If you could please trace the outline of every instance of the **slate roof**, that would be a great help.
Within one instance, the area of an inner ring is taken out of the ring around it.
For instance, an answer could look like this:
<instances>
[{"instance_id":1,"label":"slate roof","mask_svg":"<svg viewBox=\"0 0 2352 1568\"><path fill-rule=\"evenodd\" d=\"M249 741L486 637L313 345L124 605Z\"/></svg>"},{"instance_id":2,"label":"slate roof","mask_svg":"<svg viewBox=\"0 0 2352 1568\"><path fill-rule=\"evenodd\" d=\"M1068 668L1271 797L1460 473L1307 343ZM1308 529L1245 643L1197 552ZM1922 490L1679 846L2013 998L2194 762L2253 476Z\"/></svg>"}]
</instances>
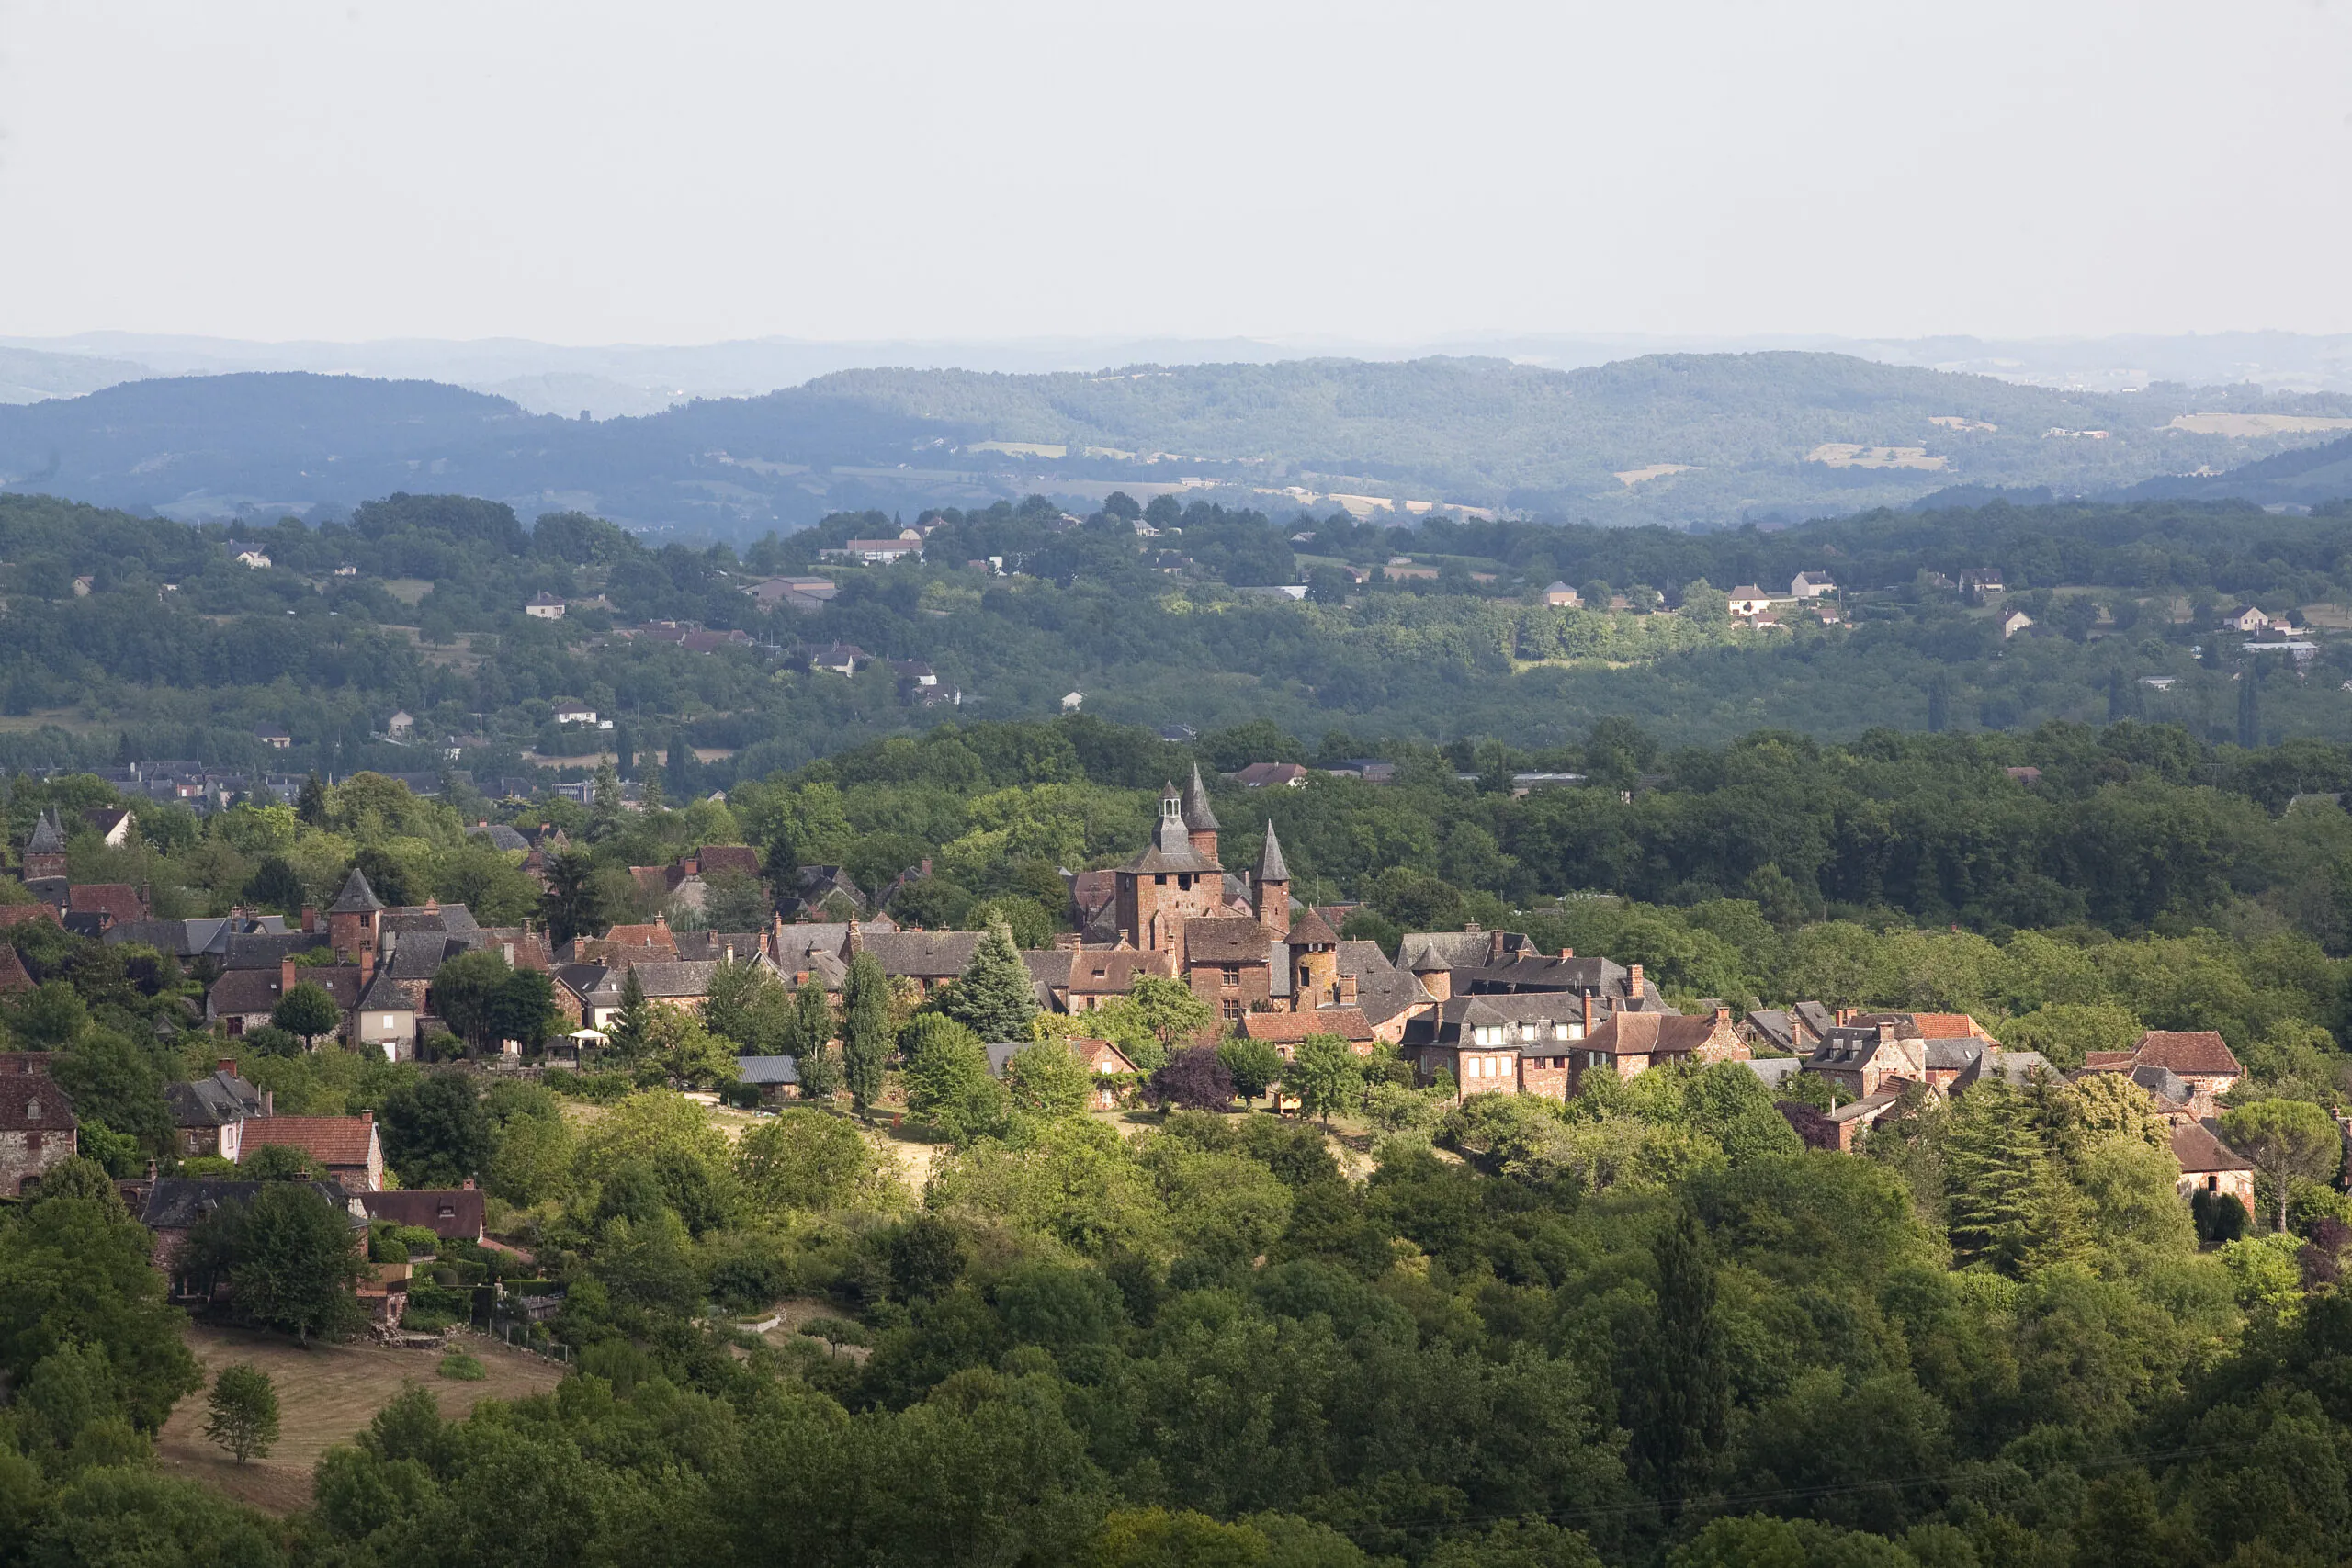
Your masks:
<instances>
[{"instance_id":1,"label":"slate roof","mask_svg":"<svg viewBox=\"0 0 2352 1568\"><path fill-rule=\"evenodd\" d=\"M42 811L27 843L26 850L27 854L54 854L65 852L65 837L51 807Z\"/></svg>"},{"instance_id":2,"label":"slate roof","mask_svg":"<svg viewBox=\"0 0 2352 1568\"><path fill-rule=\"evenodd\" d=\"M1466 1029L1490 1025L1535 1024L1545 1055L1566 1046L1555 1046L1547 1025L1583 1024L1582 1004L1571 1007L1560 992L1454 997L1438 1004L1433 1011L1408 1021L1405 1037L1406 1044L1457 1045ZM1517 1040L1509 1040L1498 1049L1518 1049Z\"/></svg>"},{"instance_id":3,"label":"slate roof","mask_svg":"<svg viewBox=\"0 0 2352 1568\"><path fill-rule=\"evenodd\" d=\"M1307 946L1336 947L1340 940L1338 933L1329 925L1319 912L1310 907L1292 926L1287 938L1287 946Z\"/></svg>"},{"instance_id":4,"label":"slate roof","mask_svg":"<svg viewBox=\"0 0 2352 1568\"><path fill-rule=\"evenodd\" d=\"M447 933L469 932L480 929L469 908L463 904L452 903L384 908L380 913L379 926L380 931L397 933L437 932Z\"/></svg>"},{"instance_id":5,"label":"slate roof","mask_svg":"<svg viewBox=\"0 0 2352 1568\"><path fill-rule=\"evenodd\" d=\"M1421 973L1419 962L1426 947L1438 968L1474 967L1487 964L1498 935L1501 938L1501 952L1504 958L1536 951L1532 939L1523 933L1478 931L1456 931L1408 932L1400 939L1398 962Z\"/></svg>"},{"instance_id":6,"label":"slate roof","mask_svg":"<svg viewBox=\"0 0 2352 1568\"><path fill-rule=\"evenodd\" d=\"M1198 763L1194 762L1182 798L1181 818L1189 829L1216 831L1219 824L1211 807ZM1268 843L1272 843L1272 829L1270 822L1268 828Z\"/></svg>"},{"instance_id":7,"label":"slate roof","mask_svg":"<svg viewBox=\"0 0 2352 1568\"><path fill-rule=\"evenodd\" d=\"M1257 919L1231 916L1217 916L1186 920L1181 928L1187 964L1268 964L1271 947L1280 945L1271 931Z\"/></svg>"},{"instance_id":8,"label":"slate roof","mask_svg":"<svg viewBox=\"0 0 2352 1568\"><path fill-rule=\"evenodd\" d=\"M1073 995L1125 994L1132 990L1135 979L1140 976L1170 976L1171 967L1166 955L1132 949L1081 948L1071 954L1067 986Z\"/></svg>"},{"instance_id":9,"label":"slate roof","mask_svg":"<svg viewBox=\"0 0 2352 1568\"><path fill-rule=\"evenodd\" d=\"M503 852L527 851L531 846L530 840L511 826L492 823L476 827L469 830L469 836L484 839L493 849Z\"/></svg>"},{"instance_id":10,"label":"slate roof","mask_svg":"<svg viewBox=\"0 0 2352 1568\"><path fill-rule=\"evenodd\" d=\"M1339 975L1357 978L1359 1008L1375 1027L1403 1012L1430 1003L1433 998L1411 972L1396 967L1374 942L1342 940L1338 945Z\"/></svg>"},{"instance_id":11,"label":"slate roof","mask_svg":"<svg viewBox=\"0 0 2352 1568\"><path fill-rule=\"evenodd\" d=\"M212 1074L191 1082L167 1084L164 1094L176 1127L219 1127L262 1115L261 1091L242 1077L217 1069Z\"/></svg>"},{"instance_id":12,"label":"slate roof","mask_svg":"<svg viewBox=\"0 0 2352 1568\"><path fill-rule=\"evenodd\" d=\"M330 1168L366 1166L376 1145L377 1131L370 1116L284 1117L249 1119L241 1146L240 1163L254 1156L262 1146L279 1145L296 1148Z\"/></svg>"},{"instance_id":13,"label":"slate roof","mask_svg":"<svg viewBox=\"0 0 2352 1568\"><path fill-rule=\"evenodd\" d=\"M367 913L381 910L383 907L360 868L355 864L335 901L330 907L328 913Z\"/></svg>"},{"instance_id":14,"label":"slate roof","mask_svg":"<svg viewBox=\"0 0 2352 1568\"><path fill-rule=\"evenodd\" d=\"M753 1086L798 1085L799 1079L796 1055L751 1055L735 1058L739 1082Z\"/></svg>"},{"instance_id":15,"label":"slate roof","mask_svg":"<svg viewBox=\"0 0 2352 1568\"><path fill-rule=\"evenodd\" d=\"M969 963L984 933L951 931L895 931L862 934L863 950L876 958L887 974L929 980L949 979L960 974Z\"/></svg>"},{"instance_id":16,"label":"slate roof","mask_svg":"<svg viewBox=\"0 0 2352 1568\"><path fill-rule=\"evenodd\" d=\"M356 1006L355 1010L400 1011L414 1011L417 1005L391 969L387 966L379 968Z\"/></svg>"},{"instance_id":17,"label":"slate roof","mask_svg":"<svg viewBox=\"0 0 2352 1568\"><path fill-rule=\"evenodd\" d=\"M681 960L724 962L730 949L737 963L747 962L765 955L765 940L761 932L681 931L673 934L674 946Z\"/></svg>"},{"instance_id":18,"label":"slate roof","mask_svg":"<svg viewBox=\"0 0 2352 1568\"><path fill-rule=\"evenodd\" d=\"M1152 844L1116 870L1127 874L1214 874L1222 869L1216 862L1194 850L1181 814L1181 798L1170 784L1162 791L1162 810L1155 827ZM1170 812L1165 808L1170 802L1179 803L1178 812Z\"/></svg>"},{"instance_id":19,"label":"slate roof","mask_svg":"<svg viewBox=\"0 0 2352 1568\"><path fill-rule=\"evenodd\" d=\"M279 969L285 957L324 949L329 945L330 934L324 931L258 932L232 933L227 938L223 964L224 970L266 969L274 973Z\"/></svg>"},{"instance_id":20,"label":"slate roof","mask_svg":"<svg viewBox=\"0 0 2352 1568\"><path fill-rule=\"evenodd\" d=\"M615 1008L620 1004L625 971L593 963L568 963L558 964L553 972L556 979L588 1006Z\"/></svg>"},{"instance_id":21,"label":"slate roof","mask_svg":"<svg viewBox=\"0 0 2352 1568\"><path fill-rule=\"evenodd\" d=\"M707 994L711 977L718 965L710 961L655 961L639 963L630 967L648 998L700 998Z\"/></svg>"},{"instance_id":22,"label":"slate roof","mask_svg":"<svg viewBox=\"0 0 2352 1568\"><path fill-rule=\"evenodd\" d=\"M157 1179L149 1192L141 1220L150 1231L185 1231L226 1202L247 1202L264 1184L257 1181L165 1177ZM351 1194L334 1181L304 1183L337 1209L349 1213L354 1205ZM365 1228L365 1217L352 1216L353 1228Z\"/></svg>"}]
</instances>

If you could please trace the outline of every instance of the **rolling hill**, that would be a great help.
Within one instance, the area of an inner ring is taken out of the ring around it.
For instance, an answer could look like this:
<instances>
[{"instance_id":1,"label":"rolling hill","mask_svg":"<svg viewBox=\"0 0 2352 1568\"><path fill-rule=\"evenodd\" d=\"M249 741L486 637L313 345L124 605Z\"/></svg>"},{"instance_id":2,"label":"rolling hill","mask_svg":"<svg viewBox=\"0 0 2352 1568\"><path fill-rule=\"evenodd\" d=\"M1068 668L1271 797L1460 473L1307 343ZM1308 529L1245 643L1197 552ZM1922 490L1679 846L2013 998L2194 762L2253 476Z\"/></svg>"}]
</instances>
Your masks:
<instances>
[{"instance_id":1,"label":"rolling hill","mask_svg":"<svg viewBox=\"0 0 2352 1568\"><path fill-rule=\"evenodd\" d=\"M0 409L0 483L178 517L324 514L397 490L458 491L510 502L522 513L583 508L637 525L735 538L799 525L834 509L981 503L1038 491L1081 507L1116 488L1142 496L1178 489L1272 509L1448 504L1604 524L1725 525L1905 503L1951 486L2044 487L2058 496L2104 492L2267 458L2293 465L2352 414L2352 399L2164 387L2129 394L2076 393L1826 354L1657 355L1565 372L1477 358L1142 367L1090 375L874 369L842 372L757 398L702 400L649 416L593 423L529 412L511 400L435 383L295 373L251 373L138 380L76 396ZM2352 480L2322 463L2274 475L2301 500ZM2285 415L2313 428L2274 430L2250 414Z\"/></svg>"}]
</instances>

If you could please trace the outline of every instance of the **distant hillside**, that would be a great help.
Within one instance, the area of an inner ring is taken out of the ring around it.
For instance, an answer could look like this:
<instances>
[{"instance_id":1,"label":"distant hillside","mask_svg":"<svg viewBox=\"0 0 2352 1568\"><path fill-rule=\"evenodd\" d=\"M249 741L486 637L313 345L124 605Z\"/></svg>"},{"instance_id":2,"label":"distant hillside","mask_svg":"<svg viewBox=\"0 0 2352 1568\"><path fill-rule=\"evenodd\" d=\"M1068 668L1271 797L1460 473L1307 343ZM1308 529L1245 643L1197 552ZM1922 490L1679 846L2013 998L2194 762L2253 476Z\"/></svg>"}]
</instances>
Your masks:
<instances>
[{"instance_id":1,"label":"distant hillside","mask_svg":"<svg viewBox=\"0 0 2352 1568\"><path fill-rule=\"evenodd\" d=\"M2125 493L2132 499L2247 500L2261 504L2314 504L2352 495L2352 435L2316 446L2277 454L2215 475L2168 477L2143 482Z\"/></svg>"},{"instance_id":2,"label":"distant hillside","mask_svg":"<svg viewBox=\"0 0 2352 1568\"><path fill-rule=\"evenodd\" d=\"M2330 439L2329 421L2352 419L2352 398L2160 388L2128 395L2073 393L1826 354L1657 355L1566 373L1478 358L1141 367L1093 375L858 369L757 398L705 400L644 417L593 423L529 413L512 401L434 383L277 372L153 379L0 411L0 483L187 518L339 510L397 489L458 491L507 502L526 516L561 508L594 511L626 523L741 538L856 507L904 512L1046 492L1083 511L1114 488L1143 497L1177 489L1273 511L1438 503L1601 524L1725 525L1905 503L1952 486L2044 487L2059 497L2100 492L2290 453ZM2352 481L2322 467L2290 475L2299 501Z\"/></svg>"}]
</instances>

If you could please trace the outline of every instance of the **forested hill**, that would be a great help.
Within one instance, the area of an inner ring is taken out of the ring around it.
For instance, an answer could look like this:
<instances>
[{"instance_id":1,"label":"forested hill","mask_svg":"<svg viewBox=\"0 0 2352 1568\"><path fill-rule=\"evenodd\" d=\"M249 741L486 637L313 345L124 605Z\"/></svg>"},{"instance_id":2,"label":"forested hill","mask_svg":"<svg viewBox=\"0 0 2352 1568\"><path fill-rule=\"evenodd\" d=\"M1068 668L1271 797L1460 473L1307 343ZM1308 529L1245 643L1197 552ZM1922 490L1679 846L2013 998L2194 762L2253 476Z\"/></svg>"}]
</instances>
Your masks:
<instances>
[{"instance_id":1,"label":"forested hill","mask_svg":"<svg viewBox=\"0 0 2352 1568\"><path fill-rule=\"evenodd\" d=\"M526 514L559 507L590 511L629 525L741 539L843 510L970 506L1041 491L1082 514L1115 488L1143 497L1176 488L1243 505L1436 502L1600 524L1718 525L1905 504L1951 486L2026 487L2075 495L2233 467L2321 442L2352 417L2352 399L2164 387L2131 395L2077 394L1820 353L1650 356L1565 373L1484 359L1138 367L1096 375L1009 375L880 369L844 372L759 398L702 400L652 416L595 423L530 414L509 401L435 384L278 373L153 379L0 411L0 482L187 519L337 513L393 489L453 491L508 502ZM2322 499L2341 475L2304 475L2287 500Z\"/></svg>"}]
</instances>

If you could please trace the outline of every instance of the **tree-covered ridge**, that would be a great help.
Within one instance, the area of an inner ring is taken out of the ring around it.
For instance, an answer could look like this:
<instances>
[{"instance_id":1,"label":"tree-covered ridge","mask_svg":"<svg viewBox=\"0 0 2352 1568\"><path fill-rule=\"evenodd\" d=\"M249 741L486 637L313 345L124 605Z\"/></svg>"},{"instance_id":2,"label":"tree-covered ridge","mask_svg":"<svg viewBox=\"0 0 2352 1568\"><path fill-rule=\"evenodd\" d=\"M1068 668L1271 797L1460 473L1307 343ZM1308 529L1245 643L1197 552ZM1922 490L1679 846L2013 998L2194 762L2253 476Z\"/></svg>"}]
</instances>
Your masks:
<instances>
[{"instance_id":1,"label":"tree-covered ridge","mask_svg":"<svg viewBox=\"0 0 2352 1568\"><path fill-rule=\"evenodd\" d=\"M427 383L286 373L158 378L0 411L0 471L7 483L108 503L213 515L222 496L345 509L433 473L447 487L522 503L554 496L641 526L682 526L736 541L844 509L969 505L1041 487L1060 495L1101 494L1103 483L1209 483L1225 501L1278 498L1286 488L1525 509L1552 519L1715 525L1913 500L1948 484L2044 486L2069 494L2220 469L2325 439L2325 430L2236 439L2168 425L2177 415L2213 412L2344 416L2342 397L2158 386L2128 397L2074 393L1822 354L1658 355L1566 373L1482 359L1132 367L1094 375L991 375L944 370L850 370L757 398L700 400L655 415L595 423L529 414L507 400Z\"/></svg>"}]
</instances>

